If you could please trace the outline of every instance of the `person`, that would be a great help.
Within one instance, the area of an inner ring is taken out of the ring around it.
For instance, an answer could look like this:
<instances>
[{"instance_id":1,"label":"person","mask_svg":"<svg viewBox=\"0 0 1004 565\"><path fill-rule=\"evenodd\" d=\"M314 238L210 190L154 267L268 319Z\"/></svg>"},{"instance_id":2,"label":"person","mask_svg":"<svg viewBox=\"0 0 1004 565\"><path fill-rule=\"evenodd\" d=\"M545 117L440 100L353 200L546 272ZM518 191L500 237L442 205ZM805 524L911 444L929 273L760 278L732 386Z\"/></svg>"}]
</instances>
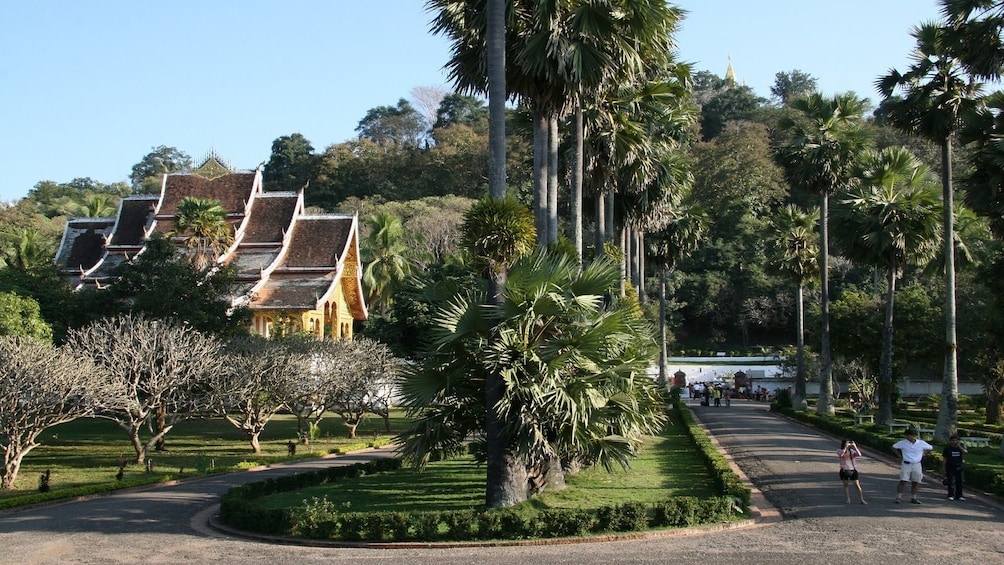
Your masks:
<instances>
[{"instance_id":1,"label":"person","mask_svg":"<svg viewBox=\"0 0 1004 565\"><path fill-rule=\"evenodd\" d=\"M715 407L720 407L721 405L722 391L720 386L715 386L712 393L713 394L714 404Z\"/></svg>"},{"instance_id":2,"label":"person","mask_svg":"<svg viewBox=\"0 0 1004 565\"><path fill-rule=\"evenodd\" d=\"M863 490L860 484L858 471L856 467L856 460L861 454L856 446L855 442L845 439L841 443L841 448L837 452L839 459L839 476L843 483L843 487L846 503L851 503L849 487L852 481L857 489L861 504L867 504L863 495Z\"/></svg>"},{"instance_id":3,"label":"person","mask_svg":"<svg viewBox=\"0 0 1004 565\"><path fill-rule=\"evenodd\" d=\"M945 477L945 481L948 491L948 500L952 500L965 501L962 488L963 480L963 455L968 452L965 446L960 443L960 437L956 434L952 434L949 439L949 445L945 447L942 453L942 472Z\"/></svg>"},{"instance_id":4,"label":"person","mask_svg":"<svg viewBox=\"0 0 1004 565\"><path fill-rule=\"evenodd\" d=\"M893 445L893 449L898 453L901 461L900 474L900 480L897 487L897 496L895 502L900 504L903 491L907 482L911 482L911 504L922 504L917 497L918 487L923 478L922 458L926 452L933 450L933 446L922 440L918 439L916 430L908 427L904 432L905 437Z\"/></svg>"}]
</instances>

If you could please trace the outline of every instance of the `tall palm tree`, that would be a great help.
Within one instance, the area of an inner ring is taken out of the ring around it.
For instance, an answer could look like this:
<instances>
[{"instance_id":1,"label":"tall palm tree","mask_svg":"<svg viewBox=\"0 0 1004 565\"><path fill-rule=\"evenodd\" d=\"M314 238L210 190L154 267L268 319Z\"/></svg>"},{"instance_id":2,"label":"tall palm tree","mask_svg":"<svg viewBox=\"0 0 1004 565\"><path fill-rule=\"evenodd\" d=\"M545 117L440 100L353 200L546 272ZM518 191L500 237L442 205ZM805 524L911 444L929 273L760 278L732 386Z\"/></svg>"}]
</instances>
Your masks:
<instances>
[{"instance_id":1,"label":"tall palm tree","mask_svg":"<svg viewBox=\"0 0 1004 565\"><path fill-rule=\"evenodd\" d=\"M185 197L178 204L174 220L174 230L171 236L184 238L185 246L189 249L193 263L200 269L204 269L213 264L221 254L234 240L233 232L226 220L226 212L218 200L193 197Z\"/></svg>"},{"instance_id":2,"label":"tall palm tree","mask_svg":"<svg viewBox=\"0 0 1004 565\"><path fill-rule=\"evenodd\" d=\"M476 204L467 212L462 229L462 238L465 248L482 265L489 283L486 307L496 308L504 303L509 270L513 263L532 249L536 238L534 217L524 206L512 199L499 199L489 198ZM511 506L525 500L526 463L505 433L511 424L498 409L504 395L504 377L499 367L484 367L485 381L483 395L485 409L486 464L487 468L486 489L486 505L491 508ZM485 329L489 343L497 343L497 334L494 330L495 321L491 320Z\"/></svg>"},{"instance_id":3,"label":"tall palm tree","mask_svg":"<svg viewBox=\"0 0 1004 565\"><path fill-rule=\"evenodd\" d=\"M890 147L864 154L859 164L862 181L860 187L839 201L834 211L835 219L839 222L843 254L853 260L885 269L887 282L882 349L879 365L879 397L877 422L883 424L892 422L893 325L896 283L909 263L924 265L936 256L941 240L940 212L941 206L937 189L929 169L903 147Z\"/></svg>"},{"instance_id":4,"label":"tall palm tree","mask_svg":"<svg viewBox=\"0 0 1004 565\"><path fill-rule=\"evenodd\" d=\"M505 72L506 59L505 55L506 11L509 3L505 0L488 0L486 24L486 59L488 86L489 126L489 193L492 198L501 199L506 195L505 103L507 99Z\"/></svg>"},{"instance_id":5,"label":"tall palm tree","mask_svg":"<svg viewBox=\"0 0 1004 565\"><path fill-rule=\"evenodd\" d=\"M972 170L962 181L965 191L965 202L974 211L987 217L994 232L999 237L1004 237L1004 92L998 91L987 96L979 106L965 116L965 122L959 136L960 142L970 147L972 151Z\"/></svg>"},{"instance_id":6,"label":"tall palm tree","mask_svg":"<svg viewBox=\"0 0 1004 565\"><path fill-rule=\"evenodd\" d=\"M659 320L659 340L660 350L658 383L665 388L668 381L667 370L667 310L666 289L668 278L679 261L689 256L698 246L708 227L708 216L699 205L685 202L676 208L670 221L659 229L648 234L647 242L647 254L660 276L659 287L660 313Z\"/></svg>"},{"instance_id":7,"label":"tall palm tree","mask_svg":"<svg viewBox=\"0 0 1004 565\"><path fill-rule=\"evenodd\" d=\"M370 231L365 240L365 249L371 259L363 271L363 284L367 291L367 301L372 304L379 304L381 316L386 316L387 308L392 301L393 294L412 272L412 263L407 257L408 248L401 219L393 215L385 212L371 216L368 220Z\"/></svg>"},{"instance_id":8,"label":"tall palm tree","mask_svg":"<svg viewBox=\"0 0 1004 565\"><path fill-rule=\"evenodd\" d=\"M969 73L981 80L1000 80L1004 68L1004 3L999 0L942 0L941 12L946 21L952 45L951 49Z\"/></svg>"},{"instance_id":9,"label":"tall palm tree","mask_svg":"<svg viewBox=\"0 0 1004 565\"><path fill-rule=\"evenodd\" d=\"M950 29L929 23L915 27L912 34L916 41L916 47L911 55L911 63L906 72L902 73L894 69L876 81L876 86L885 99L881 105L887 120L895 126L934 142L941 146L942 168L943 239L945 264L945 355L941 401L934 439L944 443L957 428L958 410L958 379L954 242L954 194L952 172L952 139L956 133L962 115L971 111L977 104L977 99L982 87L968 76L957 54L951 50L957 45Z\"/></svg>"},{"instance_id":10,"label":"tall palm tree","mask_svg":"<svg viewBox=\"0 0 1004 565\"><path fill-rule=\"evenodd\" d=\"M816 92L804 98L794 100L790 106L798 114L784 117L778 122L785 139L777 149L777 156L792 184L820 195L820 242L819 265L821 288L821 362L820 389L817 413L834 414L829 320L828 229L829 196L853 185L852 169L857 156L866 144L867 138L860 125L866 102L849 93L826 98Z\"/></svg>"},{"instance_id":11,"label":"tall palm tree","mask_svg":"<svg viewBox=\"0 0 1004 565\"><path fill-rule=\"evenodd\" d=\"M793 405L800 410L807 409L805 348L804 337L804 289L807 283L819 279L819 238L816 234L819 220L819 211L815 208L808 211L803 211L795 205L788 205L780 210L772 221L773 232L769 248L774 250L775 255L771 259L770 264L773 270L796 285L796 373L793 396Z\"/></svg>"}]
</instances>

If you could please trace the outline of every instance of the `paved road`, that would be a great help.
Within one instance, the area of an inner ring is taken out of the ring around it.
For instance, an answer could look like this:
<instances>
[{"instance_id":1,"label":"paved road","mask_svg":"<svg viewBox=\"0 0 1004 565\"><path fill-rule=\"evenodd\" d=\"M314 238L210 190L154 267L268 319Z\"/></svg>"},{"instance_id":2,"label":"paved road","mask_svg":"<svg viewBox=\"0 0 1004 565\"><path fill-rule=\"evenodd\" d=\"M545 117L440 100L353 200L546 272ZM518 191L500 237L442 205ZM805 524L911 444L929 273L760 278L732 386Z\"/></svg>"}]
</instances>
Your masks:
<instances>
[{"instance_id":1,"label":"paved road","mask_svg":"<svg viewBox=\"0 0 1004 565\"><path fill-rule=\"evenodd\" d=\"M734 402L730 408L695 407L695 413L767 498L760 501L766 516L779 516L750 529L713 532L698 530L656 539L564 545L377 550L274 545L224 535L206 527L215 503L229 485L288 471L281 469L227 475L34 509L0 513L0 563L22 564L73 563L85 564L234 563L328 563L333 560L356 563L516 564L573 563L578 565L607 563L802 564L864 563L868 565L1004 563L1004 508L979 496L960 503L945 500L939 483L925 483L921 495L924 505L893 504L897 470L887 458L868 452L859 463L869 505L845 504L836 472L836 440L770 414L762 403ZM297 469L355 462L365 457L390 455L386 449L296 464Z\"/></svg>"}]
</instances>

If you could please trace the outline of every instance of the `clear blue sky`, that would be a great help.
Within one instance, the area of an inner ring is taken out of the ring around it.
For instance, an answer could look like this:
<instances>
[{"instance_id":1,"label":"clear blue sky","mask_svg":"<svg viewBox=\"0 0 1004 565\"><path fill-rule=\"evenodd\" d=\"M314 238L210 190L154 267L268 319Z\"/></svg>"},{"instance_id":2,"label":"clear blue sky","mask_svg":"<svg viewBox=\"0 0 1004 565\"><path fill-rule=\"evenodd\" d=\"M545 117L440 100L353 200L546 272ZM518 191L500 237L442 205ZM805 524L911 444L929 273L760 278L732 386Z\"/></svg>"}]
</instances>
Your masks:
<instances>
[{"instance_id":1,"label":"clear blue sky","mask_svg":"<svg viewBox=\"0 0 1004 565\"><path fill-rule=\"evenodd\" d=\"M288 2L257 0L4 0L0 28L0 202L20 199L40 180L65 182L80 176L107 183L127 180L131 167L156 145L174 146L198 160L212 148L238 168L253 168L269 157L273 139L299 131L319 150L354 137L354 129L369 108L396 103L420 86L449 87L442 69L449 52L445 39L429 34L429 17L423 0L299 0ZM689 12L678 39L681 59L723 76L730 56L738 78L766 98L776 72L798 69L817 78L820 89L827 94L851 90L878 100L872 86L876 77L892 67L903 68L913 44L908 32L914 24L938 18L937 0L680 0L677 4Z\"/></svg>"}]
</instances>

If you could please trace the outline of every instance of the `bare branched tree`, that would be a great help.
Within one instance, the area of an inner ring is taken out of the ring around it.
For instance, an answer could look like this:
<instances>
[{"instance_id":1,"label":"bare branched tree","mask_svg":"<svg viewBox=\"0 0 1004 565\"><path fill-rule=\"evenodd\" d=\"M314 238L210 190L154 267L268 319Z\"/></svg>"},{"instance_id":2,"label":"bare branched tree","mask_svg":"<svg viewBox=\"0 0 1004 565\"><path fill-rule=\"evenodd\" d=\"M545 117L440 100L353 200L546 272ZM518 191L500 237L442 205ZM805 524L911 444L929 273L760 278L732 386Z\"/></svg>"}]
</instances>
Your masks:
<instances>
[{"instance_id":1,"label":"bare branched tree","mask_svg":"<svg viewBox=\"0 0 1004 565\"><path fill-rule=\"evenodd\" d=\"M0 447L3 451L3 467L0 471L0 489L12 489L24 456L40 444L39 436L46 428L92 414L93 408L92 397L101 394L100 381L89 359L75 357L63 348L54 347L49 343L26 337L0 336Z\"/></svg>"},{"instance_id":2,"label":"bare branched tree","mask_svg":"<svg viewBox=\"0 0 1004 565\"><path fill-rule=\"evenodd\" d=\"M236 428L247 434L254 454L261 451L259 436L272 417L285 406L287 399L293 396L298 377L306 370L306 356L291 351L280 343L256 336L233 339L226 347L226 362L224 368L209 378L214 410Z\"/></svg>"},{"instance_id":3,"label":"bare branched tree","mask_svg":"<svg viewBox=\"0 0 1004 565\"><path fill-rule=\"evenodd\" d=\"M69 333L67 343L78 355L91 357L107 381L108 389L97 407L96 416L114 421L127 432L136 454L135 463L143 464L147 454L178 422L203 412L208 408L207 377L220 371L223 363L220 341L182 324L133 316L122 316L111 319L105 319ZM150 423L152 418L160 419L145 442L140 437L144 426Z\"/></svg>"}]
</instances>

